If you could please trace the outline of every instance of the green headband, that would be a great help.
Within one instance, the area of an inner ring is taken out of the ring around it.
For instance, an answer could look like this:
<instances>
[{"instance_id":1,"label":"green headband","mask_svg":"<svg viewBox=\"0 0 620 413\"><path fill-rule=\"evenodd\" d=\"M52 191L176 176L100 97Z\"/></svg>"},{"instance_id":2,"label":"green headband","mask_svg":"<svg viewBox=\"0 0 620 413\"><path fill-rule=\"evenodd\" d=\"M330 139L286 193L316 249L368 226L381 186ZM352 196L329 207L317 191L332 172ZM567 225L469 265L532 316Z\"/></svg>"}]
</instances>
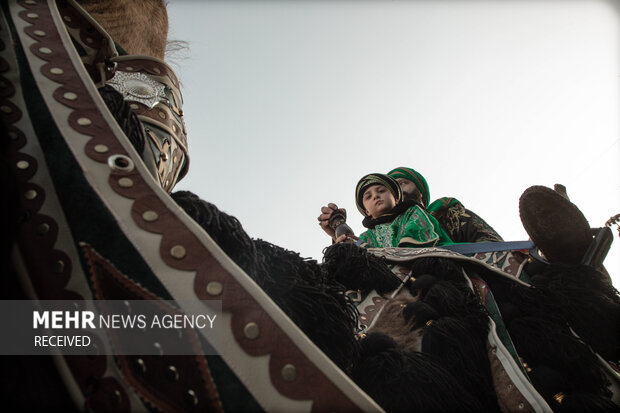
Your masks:
<instances>
[{"instance_id":1,"label":"green headband","mask_svg":"<svg viewBox=\"0 0 620 413\"><path fill-rule=\"evenodd\" d=\"M362 215L366 216L365 209L363 205L363 195L367 188L374 185L381 185L387 188L393 195L398 203L402 201L402 191L398 182L394 179L384 174L376 173L372 173L366 175L359 180L356 187L356 191L355 195L356 199L356 204L358 209Z\"/></svg>"},{"instance_id":2,"label":"green headband","mask_svg":"<svg viewBox=\"0 0 620 413\"><path fill-rule=\"evenodd\" d=\"M392 178L403 178L409 180L414 183L422 195L422 199L424 206L428 206L430 202L430 192L429 187L425 179L421 174L414 170L410 168L404 167L398 167L389 172L388 175Z\"/></svg>"}]
</instances>

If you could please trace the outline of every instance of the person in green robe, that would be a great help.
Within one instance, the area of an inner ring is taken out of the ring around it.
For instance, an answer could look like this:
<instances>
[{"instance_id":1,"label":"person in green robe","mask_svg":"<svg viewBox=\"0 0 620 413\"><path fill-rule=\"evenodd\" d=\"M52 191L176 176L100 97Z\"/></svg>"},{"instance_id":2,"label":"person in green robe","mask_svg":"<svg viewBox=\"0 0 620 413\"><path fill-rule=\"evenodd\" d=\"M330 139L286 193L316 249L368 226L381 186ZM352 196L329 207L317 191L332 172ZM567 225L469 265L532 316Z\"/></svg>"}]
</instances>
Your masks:
<instances>
[{"instance_id":1,"label":"person in green robe","mask_svg":"<svg viewBox=\"0 0 620 413\"><path fill-rule=\"evenodd\" d=\"M417 202L440 223L454 242L499 242L503 241L502 237L485 221L481 217L465 207L458 199L449 197L442 197L431 203L429 186L424 177L414 169L406 167L399 167L390 171L388 175L393 178L400 184L405 200L413 200Z\"/></svg>"},{"instance_id":2,"label":"person in green robe","mask_svg":"<svg viewBox=\"0 0 620 413\"><path fill-rule=\"evenodd\" d=\"M378 173L371 173L361 178L356 187L356 204L360 212L365 217L362 223L368 229L360 235L359 240L360 245L373 248L398 247L408 247L413 248L430 247L453 244L449 236L434 217L426 212L417 201L403 199L403 193L399 184L396 180L386 175Z\"/></svg>"}]
</instances>

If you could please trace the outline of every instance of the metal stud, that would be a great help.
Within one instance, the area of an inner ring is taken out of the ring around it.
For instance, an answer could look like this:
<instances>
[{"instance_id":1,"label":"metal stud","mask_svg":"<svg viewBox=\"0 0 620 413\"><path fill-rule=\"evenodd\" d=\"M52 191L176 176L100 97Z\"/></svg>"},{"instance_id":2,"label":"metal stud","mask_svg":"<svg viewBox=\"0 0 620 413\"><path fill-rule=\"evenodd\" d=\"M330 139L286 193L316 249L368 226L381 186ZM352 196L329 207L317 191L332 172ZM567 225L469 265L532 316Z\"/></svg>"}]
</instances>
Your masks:
<instances>
[{"instance_id":1,"label":"metal stud","mask_svg":"<svg viewBox=\"0 0 620 413\"><path fill-rule=\"evenodd\" d=\"M70 16L66 15L62 17L64 18L63 19L67 22L71 22L72 20Z\"/></svg>"},{"instance_id":2,"label":"metal stud","mask_svg":"<svg viewBox=\"0 0 620 413\"><path fill-rule=\"evenodd\" d=\"M36 5L36 1L32 0L27 0L23 2L26 4L29 5Z\"/></svg>"},{"instance_id":3,"label":"metal stud","mask_svg":"<svg viewBox=\"0 0 620 413\"><path fill-rule=\"evenodd\" d=\"M123 177L118 180L119 187L120 186L124 188L129 188L133 186L134 184L133 180L129 178L125 177Z\"/></svg>"},{"instance_id":4,"label":"metal stud","mask_svg":"<svg viewBox=\"0 0 620 413\"><path fill-rule=\"evenodd\" d=\"M100 153L105 153L109 151L109 149L106 145L102 144L99 144L94 147L95 152Z\"/></svg>"},{"instance_id":5,"label":"metal stud","mask_svg":"<svg viewBox=\"0 0 620 413\"><path fill-rule=\"evenodd\" d=\"M45 32L41 30L34 30L33 33L37 36L42 37L46 36L46 32Z\"/></svg>"},{"instance_id":6,"label":"metal stud","mask_svg":"<svg viewBox=\"0 0 620 413\"><path fill-rule=\"evenodd\" d=\"M139 358L134 361L134 369L137 373L141 373L142 374L146 373L146 366L144 360L140 358Z\"/></svg>"},{"instance_id":7,"label":"metal stud","mask_svg":"<svg viewBox=\"0 0 620 413\"><path fill-rule=\"evenodd\" d=\"M284 365L281 371L281 375L283 380L287 382L291 382L295 380L297 377L297 370L295 366L291 364L288 364Z\"/></svg>"},{"instance_id":8,"label":"metal stud","mask_svg":"<svg viewBox=\"0 0 620 413\"><path fill-rule=\"evenodd\" d=\"M138 110L139 108L138 104L132 103L131 105L130 103L130 108L134 110Z\"/></svg>"},{"instance_id":9,"label":"metal stud","mask_svg":"<svg viewBox=\"0 0 620 413\"><path fill-rule=\"evenodd\" d=\"M148 210L147 211L143 212L142 216L143 220L144 220L148 222L152 222L156 221L159 217L159 216L156 211Z\"/></svg>"},{"instance_id":10,"label":"metal stud","mask_svg":"<svg viewBox=\"0 0 620 413\"><path fill-rule=\"evenodd\" d=\"M129 66L128 66L124 69L128 71L133 71L134 69L133 67Z\"/></svg>"},{"instance_id":11,"label":"metal stud","mask_svg":"<svg viewBox=\"0 0 620 413\"><path fill-rule=\"evenodd\" d=\"M90 37L86 37L85 40L86 42L90 44L94 43L94 39Z\"/></svg>"},{"instance_id":12,"label":"metal stud","mask_svg":"<svg viewBox=\"0 0 620 413\"><path fill-rule=\"evenodd\" d=\"M27 15L26 15L28 18L35 19L39 17L40 16L36 13L27 13Z\"/></svg>"},{"instance_id":13,"label":"metal stud","mask_svg":"<svg viewBox=\"0 0 620 413\"><path fill-rule=\"evenodd\" d=\"M258 337L260 333L260 329L258 325L254 322L250 322L245 325L244 329L244 333L245 337L252 340L257 338Z\"/></svg>"},{"instance_id":14,"label":"metal stud","mask_svg":"<svg viewBox=\"0 0 620 413\"><path fill-rule=\"evenodd\" d=\"M110 394L109 399L110 397L110 403L114 406L119 406L121 402L122 398L121 394L119 390L115 390Z\"/></svg>"},{"instance_id":15,"label":"metal stud","mask_svg":"<svg viewBox=\"0 0 620 413\"><path fill-rule=\"evenodd\" d=\"M160 343L156 342L153 345L157 350L159 354L159 356L163 356L163 349Z\"/></svg>"},{"instance_id":16,"label":"metal stud","mask_svg":"<svg viewBox=\"0 0 620 413\"><path fill-rule=\"evenodd\" d=\"M49 224L45 223L42 223L38 225L36 231L38 235L44 235L48 233L50 229L50 228Z\"/></svg>"},{"instance_id":17,"label":"metal stud","mask_svg":"<svg viewBox=\"0 0 620 413\"><path fill-rule=\"evenodd\" d=\"M68 100L72 101L76 100L78 96L75 93L71 92L67 92L63 94L63 97Z\"/></svg>"},{"instance_id":18,"label":"metal stud","mask_svg":"<svg viewBox=\"0 0 620 413\"><path fill-rule=\"evenodd\" d=\"M64 73L64 70L60 68L56 67L54 67L50 69L50 73L57 75L60 75Z\"/></svg>"},{"instance_id":19,"label":"metal stud","mask_svg":"<svg viewBox=\"0 0 620 413\"><path fill-rule=\"evenodd\" d=\"M193 405L194 406L198 404L198 399L196 394L195 391L194 391L190 389L190 390L187 391L186 396L186 400L189 405Z\"/></svg>"},{"instance_id":20,"label":"metal stud","mask_svg":"<svg viewBox=\"0 0 620 413\"><path fill-rule=\"evenodd\" d=\"M29 168L30 165L28 161L20 160L22 161L18 161L16 165L18 169L24 170Z\"/></svg>"},{"instance_id":21,"label":"metal stud","mask_svg":"<svg viewBox=\"0 0 620 413\"><path fill-rule=\"evenodd\" d=\"M217 281L212 281L207 284L206 290L209 295L213 296L217 296L221 294L223 290L223 284Z\"/></svg>"},{"instance_id":22,"label":"metal stud","mask_svg":"<svg viewBox=\"0 0 620 413\"><path fill-rule=\"evenodd\" d=\"M521 402L518 404L518 408L521 409L525 408L524 407L524 403L522 402Z\"/></svg>"},{"instance_id":23,"label":"metal stud","mask_svg":"<svg viewBox=\"0 0 620 413\"><path fill-rule=\"evenodd\" d=\"M52 269L52 271L55 273L61 273L64 271L65 265L64 261L60 260L58 260L53 264Z\"/></svg>"},{"instance_id":24,"label":"metal stud","mask_svg":"<svg viewBox=\"0 0 620 413\"><path fill-rule=\"evenodd\" d=\"M186 255L186 248L181 245L176 245L171 248L170 253L174 258L179 259L183 259Z\"/></svg>"},{"instance_id":25,"label":"metal stud","mask_svg":"<svg viewBox=\"0 0 620 413\"><path fill-rule=\"evenodd\" d=\"M38 194L37 193L36 191L31 189L25 192L24 197L28 200L32 200L36 198Z\"/></svg>"},{"instance_id":26,"label":"metal stud","mask_svg":"<svg viewBox=\"0 0 620 413\"><path fill-rule=\"evenodd\" d=\"M47 54L48 55L52 53L52 50L49 48L45 47L41 47L40 49L39 47L39 52L43 54Z\"/></svg>"},{"instance_id":27,"label":"metal stud","mask_svg":"<svg viewBox=\"0 0 620 413\"><path fill-rule=\"evenodd\" d=\"M169 380L174 381L178 381L179 377L179 375L178 371L175 366L171 365L167 368L166 373L166 374Z\"/></svg>"},{"instance_id":28,"label":"metal stud","mask_svg":"<svg viewBox=\"0 0 620 413\"><path fill-rule=\"evenodd\" d=\"M0 110L5 113L10 113L12 112L12 108L11 107L6 105L2 105L1 107L0 105Z\"/></svg>"},{"instance_id":29,"label":"metal stud","mask_svg":"<svg viewBox=\"0 0 620 413\"><path fill-rule=\"evenodd\" d=\"M156 67L153 67L152 70L154 73L159 74L161 73L160 69Z\"/></svg>"},{"instance_id":30,"label":"metal stud","mask_svg":"<svg viewBox=\"0 0 620 413\"><path fill-rule=\"evenodd\" d=\"M514 387L513 386L512 384L508 384L507 387L508 390L510 390Z\"/></svg>"},{"instance_id":31,"label":"metal stud","mask_svg":"<svg viewBox=\"0 0 620 413\"><path fill-rule=\"evenodd\" d=\"M158 114L161 119L166 119L166 115L165 112L161 111L159 111Z\"/></svg>"},{"instance_id":32,"label":"metal stud","mask_svg":"<svg viewBox=\"0 0 620 413\"><path fill-rule=\"evenodd\" d=\"M88 126L92 124L92 122L89 118L83 117L79 118L77 120L78 125L83 126Z\"/></svg>"}]
</instances>

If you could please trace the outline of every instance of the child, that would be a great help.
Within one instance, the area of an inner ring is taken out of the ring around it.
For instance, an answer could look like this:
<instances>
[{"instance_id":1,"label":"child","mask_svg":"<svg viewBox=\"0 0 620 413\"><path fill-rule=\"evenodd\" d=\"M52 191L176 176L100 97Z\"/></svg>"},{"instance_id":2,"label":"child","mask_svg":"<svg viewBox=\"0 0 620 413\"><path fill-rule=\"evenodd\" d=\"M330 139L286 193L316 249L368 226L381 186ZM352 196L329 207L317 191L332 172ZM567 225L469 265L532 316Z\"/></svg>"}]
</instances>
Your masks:
<instances>
[{"instance_id":1,"label":"child","mask_svg":"<svg viewBox=\"0 0 620 413\"><path fill-rule=\"evenodd\" d=\"M403 201L403 194L399 184L396 180L384 174L372 173L361 178L356 187L356 204L359 210L365 217L362 223L368 230L360 235L361 245L377 248L392 247L429 247L445 245L454 243L441 227L435 218L428 214L415 201Z\"/></svg>"}]
</instances>

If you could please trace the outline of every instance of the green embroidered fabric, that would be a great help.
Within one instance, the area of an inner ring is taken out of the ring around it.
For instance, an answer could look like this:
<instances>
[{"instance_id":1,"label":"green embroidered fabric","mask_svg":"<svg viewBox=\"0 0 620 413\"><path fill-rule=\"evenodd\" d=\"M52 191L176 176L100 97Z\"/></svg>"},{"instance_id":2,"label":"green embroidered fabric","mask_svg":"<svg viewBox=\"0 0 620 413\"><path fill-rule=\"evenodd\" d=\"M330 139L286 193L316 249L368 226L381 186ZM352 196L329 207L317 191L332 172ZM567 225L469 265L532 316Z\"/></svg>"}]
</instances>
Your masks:
<instances>
[{"instance_id":1,"label":"green embroidered fabric","mask_svg":"<svg viewBox=\"0 0 620 413\"><path fill-rule=\"evenodd\" d=\"M409 208L403 213L398 216L390 223L379 224L372 229L366 231L360 235L360 240L369 247L377 248L394 247L408 247L413 248L437 246L453 244L449 236L444 230L436 219L416 205Z\"/></svg>"}]
</instances>

